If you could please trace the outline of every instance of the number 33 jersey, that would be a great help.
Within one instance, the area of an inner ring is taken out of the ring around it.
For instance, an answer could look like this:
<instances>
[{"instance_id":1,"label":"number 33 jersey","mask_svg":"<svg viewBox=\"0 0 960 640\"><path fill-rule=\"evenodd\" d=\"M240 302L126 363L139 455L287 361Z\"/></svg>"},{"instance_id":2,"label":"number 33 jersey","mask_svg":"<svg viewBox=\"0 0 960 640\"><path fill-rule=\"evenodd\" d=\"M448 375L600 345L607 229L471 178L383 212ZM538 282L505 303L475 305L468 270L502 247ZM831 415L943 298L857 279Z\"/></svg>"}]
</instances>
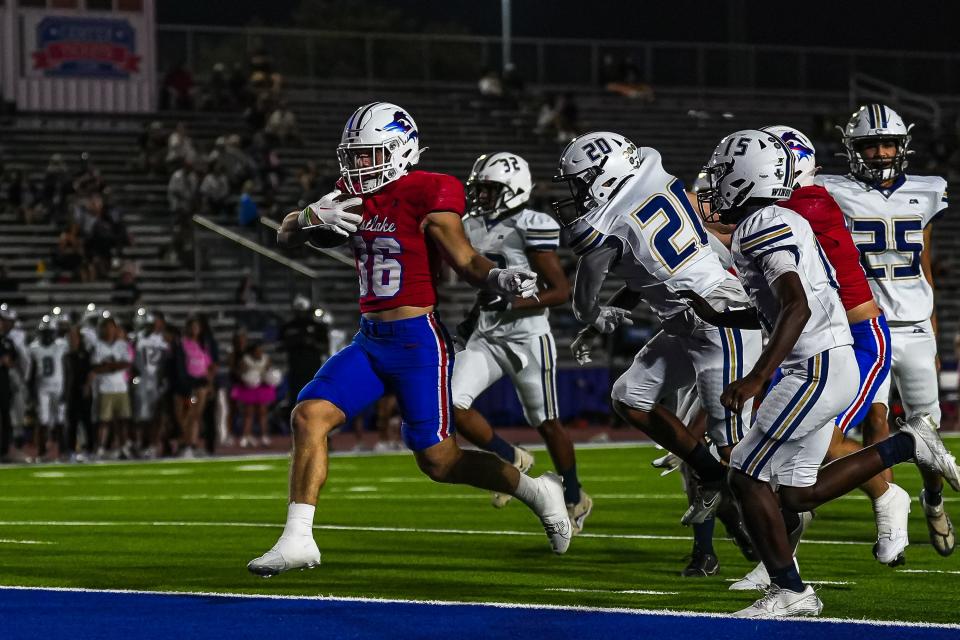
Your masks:
<instances>
[{"instance_id":1,"label":"number 33 jersey","mask_svg":"<svg viewBox=\"0 0 960 640\"><path fill-rule=\"evenodd\" d=\"M432 212L452 212L462 216L465 208L464 188L460 181L449 175L419 171L414 171L363 197L363 221L351 238L359 279L360 313L388 310L403 306L427 307L436 304L436 277L441 263L438 248L424 233L425 218Z\"/></svg>"},{"instance_id":2,"label":"number 33 jersey","mask_svg":"<svg viewBox=\"0 0 960 640\"><path fill-rule=\"evenodd\" d=\"M946 181L941 177L921 176L901 176L887 189L867 185L849 176L826 175L817 177L816 182L826 188L841 208L861 256L861 260L874 296L889 321L913 323L929 319L933 309L933 291L922 272L920 258L924 245L924 228L947 207Z\"/></svg>"},{"instance_id":3,"label":"number 33 jersey","mask_svg":"<svg viewBox=\"0 0 960 640\"><path fill-rule=\"evenodd\" d=\"M699 217L689 203L682 182L664 170L660 154L652 148L645 147L640 149L643 160L638 170L607 203L593 210L564 230L564 237L573 252L581 257L595 250L614 246L619 255L610 270L624 280L629 289L640 294L661 318L668 318L686 310L689 305L676 295L677 291L689 289L705 297L724 282L740 289L738 281L723 268L718 257L711 247Z\"/></svg>"}]
</instances>

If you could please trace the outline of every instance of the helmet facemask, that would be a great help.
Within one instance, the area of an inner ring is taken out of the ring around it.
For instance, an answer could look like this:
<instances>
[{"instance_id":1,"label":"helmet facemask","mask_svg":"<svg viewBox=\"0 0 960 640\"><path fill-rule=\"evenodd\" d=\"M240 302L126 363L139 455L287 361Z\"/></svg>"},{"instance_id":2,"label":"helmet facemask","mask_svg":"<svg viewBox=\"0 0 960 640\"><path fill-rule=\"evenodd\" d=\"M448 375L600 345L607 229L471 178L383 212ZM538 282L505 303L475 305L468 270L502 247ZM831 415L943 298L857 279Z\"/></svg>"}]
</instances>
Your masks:
<instances>
[{"instance_id":1,"label":"helmet facemask","mask_svg":"<svg viewBox=\"0 0 960 640\"><path fill-rule=\"evenodd\" d=\"M511 210L505 202L515 195L510 187L502 183L471 178L466 185L466 191L468 215L473 216L479 216L490 219L498 219Z\"/></svg>"},{"instance_id":2,"label":"helmet facemask","mask_svg":"<svg viewBox=\"0 0 960 640\"><path fill-rule=\"evenodd\" d=\"M908 155L913 152L907 150L912 136L908 135L867 136L845 139L844 141L852 174L868 183L877 184L893 180L902 175L908 164ZM893 157L880 157L879 147L883 144L893 142L897 150ZM865 149L873 146L877 147L877 155L871 159L867 159L864 154Z\"/></svg>"},{"instance_id":3,"label":"helmet facemask","mask_svg":"<svg viewBox=\"0 0 960 640\"><path fill-rule=\"evenodd\" d=\"M594 196L594 186L602 174L603 161L599 166L587 168L575 174L556 176L552 179L556 183L566 182L572 197L552 203L556 219L564 226L568 226L602 204Z\"/></svg>"},{"instance_id":4,"label":"helmet facemask","mask_svg":"<svg viewBox=\"0 0 960 640\"><path fill-rule=\"evenodd\" d=\"M395 152L401 148L400 138L392 138L379 144L357 143L342 143L338 146L337 151L341 172L347 191L355 195L369 194L399 177L411 163L407 157L413 151L408 149L403 158L395 158Z\"/></svg>"}]
</instances>

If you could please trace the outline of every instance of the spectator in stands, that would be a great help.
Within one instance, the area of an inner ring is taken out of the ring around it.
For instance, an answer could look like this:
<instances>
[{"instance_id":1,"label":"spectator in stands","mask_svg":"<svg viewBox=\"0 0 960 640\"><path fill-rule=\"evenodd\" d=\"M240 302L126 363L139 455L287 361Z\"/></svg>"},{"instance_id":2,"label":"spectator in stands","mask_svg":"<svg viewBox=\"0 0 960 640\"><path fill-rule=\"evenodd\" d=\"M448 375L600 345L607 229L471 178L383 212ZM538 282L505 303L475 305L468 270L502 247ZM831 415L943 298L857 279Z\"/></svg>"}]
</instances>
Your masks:
<instances>
[{"instance_id":1,"label":"spectator in stands","mask_svg":"<svg viewBox=\"0 0 960 640\"><path fill-rule=\"evenodd\" d=\"M250 83L254 86L255 97L252 105L247 108L244 113L244 119L251 133L262 131L265 127L267 123L267 119L273 108L273 104L270 92L265 82L254 83L254 79L259 77L255 73Z\"/></svg>"},{"instance_id":2,"label":"spectator in stands","mask_svg":"<svg viewBox=\"0 0 960 640\"><path fill-rule=\"evenodd\" d=\"M555 126L557 114L555 107L555 98L548 94L544 96L539 107L535 127L533 131L534 135L542 140L555 136Z\"/></svg>"},{"instance_id":3,"label":"spectator in stands","mask_svg":"<svg viewBox=\"0 0 960 640\"><path fill-rule=\"evenodd\" d=\"M7 309L1 309L0 314L0 462L7 462L16 461L9 455L13 437L13 429L11 417L12 391L11 372L17 365L19 353L13 341L9 335L14 325L14 319Z\"/></svg>"},{"instance_id":4,"label":"spectator in stands","mask_svg":"<svg viewBox=\"0 0 960 640\"><path fill-rule=\"evenodd\" d=\"M202 180L199 189L203 213L218 216L226 214L230 205L230 185L224 167L218 163L211 167Z\"/></svg>"},{"instance_id":5,"label":"spectator in stands","mask_svg":"<svg viewBox=\"0 0 960 640\"><path fill-rule=\"evenodd\" d=\"M617 61L612 54L606 54L604 58L601 73L601 84L607 91L633 99L642 99L648 102L652 101L654 96L652 88L642 81L639 68L630 56L625 57L622 61Z\"/></svg>"},{"instance_id":6,"label":"spectator in stands","mask_svg":"<svg viewBox=\"0 0 960 640\"><path fill-rule=\"evenodd\" d=\"M137 304L141 301L142 295L136 283L136 275L137 267L132 263L127 263L121 270L117 281L115 282L112 297L113 302L119 305L126 306L133 306Z\"/></svg>"},{"instance_id":7,"label":"spectator in stands","mask_svg":"<svg viewBox=\"0 0 960 640\"><path fill-rule=\"evenodd\" d=\"M242 109L249 105L250 99L250 93L248 85L249 76L244 70L243 64L239 62L234 62L230 75L227 82L233 108L238 109Z\"/></svg>"},{"instance_id":8,"label":"spectator in stands","mask_svg":"<svg viewBox=\"0 0 960 640\"><path fill-rule=\"evenodd\" d=\"M193 213L196 206L198 191L198 176L192 162L184 161L180 168L172 174L168 183L167 194L169 209L172 214L179 216Z\"/></svg>"},{"instance_id":9,"label":"spectator in stands","mask_svg":"<svg viewBox=\"0 0 960 640\"><path fill-rule=\"evenodd\" d=\"M165 162L168 150L169 137L166 133L160 121L154 121L145 126L138 139L139 154L135 163L138 169L152 175L164 172L166 168Z\"/></svg>"},{"instance_id":10,"label":"spectator in stands","mask_svg":"<svg viewBox=\"0 0 960 640\"><path fill-rule=\"evenodd\" d=\"M516 105L524 96L526 88L525 82L519 71L514 63L508 63L504 68L502 80L503 94Z\"/></svg>"},{"instance_id":11,"label":"spectator in stands","mask_svg":"<svg viewBox=\"0 0 960 640\"><path fill-rule=\"evenodd\" d=\"M72 190L72 183L67 165L61 153L55 153L50 156L44 175L41 197L45 206L56 223L63 224L66 220L68 208L68 197Z\"/></svg>"},{"instance_id":12,"label":"spectator in stands","mask_svg":"<svg viewBox=\"0 0 960 640\"><path fill-rule=\"evenodd\" d=\"M239 135L233 134L216 141L214 150L208 157L208 163L210 167L221 166L226 174L232 189L237 189L247 180L253 178L256 171L256 167L252 159L241 149L241 139Z\"/></svg>"},{"instance_id":13,"label":"spectator in stands","mask_svg":"<svg viewBox=\"0 0 960 640\"><path fill-rule=\"evenodd\" d=\"M271 114L267 120L265 131L274 144L286 145L290 144L301 145L301 139L295 114L289 108L286 102L281 100Z\"/></svg>"},{"instance_id":14,"label":"spectator in stands","mask_svg":"<svg viewBox=\"0 0 960 640\"><path fill-rule=\"evenodd\" d=\"M85 248L85 253L91 265L95 278L100 279L106 277L109 272L114 254L120 244L120 239L117 234L114 222L108 214L106 210L103 196L96 194L88 198L87 212L90 222L89 230L86 235Z\"/></svg>"},{"instance_id":15,"label":"spectator in stands","mask_svg":"<svg viewBox=\"0 0 960 640\"><path fill-rule=\"evenodd\" d=\"M481 96L487 98L499 98L503 96L503 88L501 80L498 74L492 69L487 68L483 71L478 82L478 89Z\"/></svg>"},{"instance_id":16,"label":"spectator in stands","mask_svg":"<svg viewBox=\"0 0 960 640\"><path fill-rule=\"evenodd\" d=\"M58 281L70 281L89 282L93 280L95 275L90 265L85 258L85 249L83 240L80 235L80 225L73 221L59 236L57 246L54 253L52 262L56 270L55 277Z\"/></svg>"},{"instance_id":17,"label":"spectator in stands","mask_svg":"<svg viewBox=\"0 0 960 640\"><path fill-rule=\"evenodd\" d=\"M32 183L26 173L20 170L13 170L8 173L6 198L7 204L17 218L26 224L32 224L39 218L44 217L44 209L41 202L41 194L37 186Z\"/></svg>"},{"instance_id":18,"label":"spectator in stands","mask_svg":"<svg viewBox=\"0 0 960 640\"><path fill-rule=\"evenodd\" d=\"M246 448L258 444L253 435L253 422L256 417L260 432L260 445L267 446L271 445L267 420L269 407L276 399L276 388L268 384L265 378L271 364L269 357L265 354L261 343L255 341L246 350L240 361L240 383L232 389L231 396L238 403L243 421L243 427L240 446Z\"/></svg>"},{"instance_id":19,"label":"spectator in stands","mask_svg":"<svg viewBox=\"0 0 960 640\"><path fill-rule=\"evenodd\" d=\"M231 98L225 66L222 62L217 62L213 66L202 94L200 101L200 109L207 111L224 111L229 109L231 105Z\"/></svg>"},{"instance_id":20,"label":"spectator in stands","mask_svg":"<svg viewBox=\"0 0 960 640\"><path fill-rule=\"evenodd\" d=\"M192 138L188 134L185 122L178 122L174 130L170 135L167 142L167 152L165 161L169 169L174 169L179 167L186 163L193 164L196 160L196 152Z\"/></svg>"},{"instance_id":21,"label":"spectator in stands","mask_svg":"<svg viewBox=\"0 0 960 640\"><path fill-rule=\"evenodd\" d=\"M555 126L557 133L556 142L564 144L576 136L579 129L579 108L572 93L567 93L560 96L555 105L556 118L555 122Z\"/></svg>"},{"instance_id":22,"label":"spectator in stands","mask_svg":"<svg viewBox=\"0 0 960 640\"><path fill-rule=\"evenodd\" d=\"M81 197L102 192L106 185L103 179L100 171L95 165L89 152L83 151L80 156L78 171L74 174L73 183L73 191Z\"/></svg>"},{"instance_id":23,"label":"spectator in stands","mask_svg":"<svg viewBox=\"0 0 960 640\"><path fill-rule=\"evenodd\" d=\"M193 109L193 100L194 80L192 74L187 70L183 61L179 61L171 67L163 79L160 98L160 110L183 110L188 111Z\"/></svg>"},{"instance_id":24,"label":"spectator in stands","mask_svg":"<svg viewBox=\"0 0 960 640\"><path fill-rule=\"evenodd\" d=\"M216 415L217 401L220 391L226 381L222 379L219 373L220 352L218 342L207 315L203 313L197 313L197 319L200 325L200 344L210 355L212 363L210 400L207 404L201 417L202 434L206 442L206 447L210 455L214 453L217 440Z\"/></svg>"},{"instance_id":25,"label":"spectator in stands","mask_svg":"<svg viewBox=\"0 0 960 640\"><path fill-rule=\"evenodd\" d=\"M325 188L334 182L321 181L316 162L309 160L297 171L297 180L300 191L297 203L297 208L301 209L318 200L325 194Z\"/></svg>"},{"instance_id":26,"label":"spectator in stands","mask_svg":"<svg viewBox=\"0 0 960 640\"><path fill-rule=\"evenodd\" d=\"M242 191L238 203L237 211L238 215L238 224L242 226L249 226L255 223L259 218L259 213L257 204L253 197L254 184L252 180L247 180L243 185Z\"/></svg>"},{"instance_id":27,"label":"spectator in stands","mask_svg":"<svg viewBox=\"0 0 960 640\"><path fill-rule=\"evenodd\" d=\"M235 296L234 300L236 304L246 306L254 306L260 301L260 289L256 284L251 274L247 271L242 277L235 291Z\"/></svg>"},{"instance_id":28,"label":"spectator in stands","mask_svg":"<svg viewBox=\"0 0 960 640\"><path fill-rule=\"evenodd\" d=\"M174 350L182 365L174 387L177 421L181 430L181 441L180 452L183 457L191 458L202 452L199 439L202 417L212 390L212 380L215 373L215 364L208 350L200 343L201 327L197 318L193 317L187 320L182 337Z\"/></svg>"},{"instance_id":29,"label":"spectator in stands","mask_svg":"<svg viewBox=\"0 0 960 640\"><path fill-rule=\"evenodd\" d=\"M231 350L227 358L227 383L229 391L228 398L228 413L227 426L228 434L232 434L235 426L236 419L240 414L239 407L235 398L237 386L242 384L241 377L242 371L241 367L242 359L247 350L248 338L246 327L238 326L233 333L231 341Z\"/></svg>"}]
</instances>

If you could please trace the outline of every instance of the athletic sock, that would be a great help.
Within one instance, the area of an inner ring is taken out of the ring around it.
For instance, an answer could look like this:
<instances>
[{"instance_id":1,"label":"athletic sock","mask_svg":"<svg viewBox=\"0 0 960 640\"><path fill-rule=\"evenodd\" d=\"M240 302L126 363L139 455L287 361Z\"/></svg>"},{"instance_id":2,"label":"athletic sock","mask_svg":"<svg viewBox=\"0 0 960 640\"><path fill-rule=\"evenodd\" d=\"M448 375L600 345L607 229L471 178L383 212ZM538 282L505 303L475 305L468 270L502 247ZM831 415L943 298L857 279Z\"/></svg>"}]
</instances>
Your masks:
<instances>
[{"instance_id":1,"label":"athletic sock","mask_svg":"<svg viewBox=\"0 0 960 640\"><path fill-rule=\"evenodd\" d=\"M509 464L514 464L516 457L515 447L499 436L494 434L490 440L482 448L497 455Z\"/></svg>"},{"instance_id":2,"label":"athletic sock","mask_svg":"<svg viewBox=\"0 0 960 640\"><path fill-rule=\"evenodd\" d=\"M898 433L874 445L876 448L884 464L885 468L889 468L897 464L911 460L914 455L914 442L912 436L906 433Z\"/></svg>"},{"instance_id":3,"label":"athletic sock","mask_svg":"<svg viewBox=\"0 0 960 640\"><path fill-rule=\"evenodd\" d=\"M804 592L805 586L795 565L795 563L770 572L771 584L775 585L781 588L790 590L799 593Z\"/></svg>"},{"instance_id":4,"label":"athletic sock","mask_svg":"<svg viewBox=\"0 0 960 640\"><path fill-rule=\"evenodd\" d=\"M695 551L699 550L702 553L716 554L713 547L713 536L716 519L712 517L707 519L703 522L698 524L693 524L694 540L694 547Z\"/></svg>"},{"instance_id":5,"label":"athletic sock","mask_svg":"<svg viewBox=\"0 0 960 640\"><path fill-rule=\"evenodd\" d=\"M315 511L315 506L308 504L291 502L288 506L288 513L284 531L281 537L312 536L312 529Z\"/></svg>"},{"instance_id":6,"label":"athletic sock","mask_svg":"<svg viewBox=\"0 0 960 640\"><path fill-rule=\"evenodd\" d=\"M581 499L580 485L577 474L576 465L574 465L570 468L559 472L564 484L564 498L566 504L578 504Z\"/></svg>"},{"instance_id":7,"label":"athletic sock","mask_svg":"<svg viewBox=\"0 0 960 640\"><path fill-rule=\"evenodd\" d=\"M924 488L923 492L924 494L924 501L927 505L932 506L939 506L942 502L942 489L938 491L934 492L928 489Z\"/></svg>"},{"instance_id":8,"label":"athletic sock","mask_svg":"<svg viewBox=\"0 0 960 640\"><path fill-rule=\"evenodd\" d=\"M713 482L722 480L726 468L716 459L702 443L697 443L696 447L683 459L696 473L703 482Z\"/></svg>"}]
</instances>

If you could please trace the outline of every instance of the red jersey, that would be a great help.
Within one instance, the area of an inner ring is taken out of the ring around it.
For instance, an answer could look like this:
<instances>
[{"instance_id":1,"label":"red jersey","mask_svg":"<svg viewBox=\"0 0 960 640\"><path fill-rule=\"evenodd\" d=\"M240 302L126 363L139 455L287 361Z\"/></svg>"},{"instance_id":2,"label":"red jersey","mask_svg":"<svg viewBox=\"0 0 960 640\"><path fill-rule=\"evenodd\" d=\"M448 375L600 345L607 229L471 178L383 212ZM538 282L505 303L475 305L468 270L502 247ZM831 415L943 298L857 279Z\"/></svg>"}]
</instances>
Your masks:
<instances>
[{"instance_id":1,"label":"red jersey","mask_svg":"<svg viewBox=\"0 0 960 640\"><path fill-rule=\"evenodd\" d=\"M834 268L840 297L845 310L849 310L873 299L873 295L860 262L860 254L846 226L844 216L839 206L825 188L817 185L811 185L795 189L790 199L776 204L792 210L808 221L827 259Z\"/></svg>"},{"instance_id":2,"label":"red jersey","mask_svg":"<svg viewBox=\"0 0 960 640\"><path fill-rule=\"evenodd\" d=\"M422 224L427 214L448 210L462 216L465 210L465 192L460 181L449 175L419 171L414 171L363 197L363 220L357 232L351 236L359 279L361 313L387 310L403 306L430 306L436 303L436 284L440 263L438 249L423 231Z\"/></svg>"}]
</instances>

